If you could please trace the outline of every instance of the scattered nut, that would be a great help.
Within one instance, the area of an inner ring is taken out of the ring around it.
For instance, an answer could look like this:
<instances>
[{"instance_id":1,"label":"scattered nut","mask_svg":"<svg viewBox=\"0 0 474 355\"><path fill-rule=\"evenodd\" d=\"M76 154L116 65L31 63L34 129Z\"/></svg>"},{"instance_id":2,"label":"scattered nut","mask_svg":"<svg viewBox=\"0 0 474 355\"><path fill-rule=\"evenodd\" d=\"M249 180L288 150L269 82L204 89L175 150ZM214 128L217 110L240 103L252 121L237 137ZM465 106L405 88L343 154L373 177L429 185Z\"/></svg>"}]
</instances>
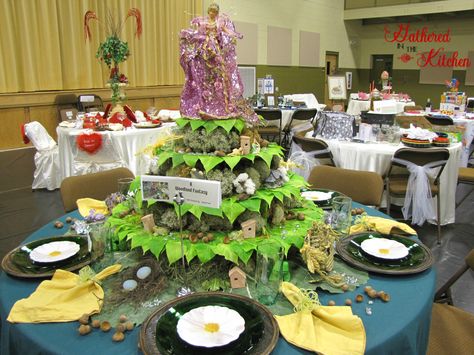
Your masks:
<instances>
[{"instance_id":1,"label":"scattered nut","mask_svg":"<svg viewBox=\"0 0 474 355\"><path fill-rule=\"evenodd\" d=\"M91 322L91 326L94 328L99 328L101 323L100 322L98 319L96 319Z\"/></svg>"},{"instance_id":2,"label":"scattered nut","mask_svg":"<svg viewBox=\"0 0 474 355\"><path fill-rule=\"evenodd\" d=\"M78 320L81 324L86 325L89 323L89 314L84 314L78 319L80 320Z\"/></svg>"},{"instance_id":3,"label":"scattered nut","mask_svg":"<svg viewBox=\"0 0 474 355\"><path fill-rule=\"evenodd\" d=\"M79 334L82 335L86 335L91 332L91 327L89 325L81 324L78 329Z\"/></svg>"},{"instance_id":4,"label":"scattered nut","mask_svg":"<svg viewBox=\"0 0 474 355\"><path fill-rule=\"evenodd\" d=\"M73 218L69 216L65 219L66 223L72 223L73 219Z\"/></svg>"},{"instance_id":5,"label":"scattered nut","mask_svg":"<svg viewBox=\"0 0 474 355\"><path fill-rule=\"evenodd\" d=\"M126 315L122 314L121 316L120 314L119 320L121 323L125 323L128 319Z\"/></svg>"},{"instance_id":6,"label":"scattered nut","mask_svg":"<svg viewBox=\"0 0 474 355\"><path fill-rule=\"evenodd\" d=\"M199 239L198 238L196 235L190 235L189 238L190 242L193 243L197 243Z\"/></svg>"},{"instance_id":7,"label":"scattered nut","mask_svg":"<svg viewBox=\"0 0 474 355\"><path fill-rule=\"evenodd\" d=\"M121 323L119 323L115 328L115 329L117 333L119 332L121 333L125 332L126 329L125 324Z\"/></svg>"},{"instance_id":8,"label":"scattered nut","mask_svg":"<svg viewBox=\"0 0 474 355\"><path fill-rule=\"evenodd\" d=\"M367 294L370 298L376 298L377 296L377 291L373 289L372 289L368 291Z\"/></svg>"},{"instance_id":9,"label":"scattered nut","mask_svg":"<svg viewBox=\"0 0 474 355\"><path fill-rule=\"evenodd\" d=\"M351 306L352 304L352 300L351 299L347 299L346 298L345 303L347 306Z\"/></svg>"},{"instance_id":10,"label":"scattered nut","mask_svg":"<svg viewBox=\"0 0 474 355\"><path fill-rule=\"evenodd\" d=\"M206 236L207 237L203 237L202 240L204 243L208 243L210 241L208 237Z\"/></svg>"},{"instance_id":11,"label":"scattered nut","mask_svg":"<svg viewBox=\"0 0 474 355\"><path fill-rule=\"evenodd\" d=\"M129 331L133 330L134 326L135 325L131 322L129 321L125 323L126 330Z\"/></svg>"},{"instance_id":12,"label":"scattered nut","mask_svg":"<svg viewBox=\"0 0 474 355\"><path fill-rule=\"evenodd\" d=\"M359 303L363 302L364 298L364 296L360 294L357 294L355 298L355 301Z\"/></svg>"},{"instance_id":13,"label":"scattered nut","mask_svg":"<svg viewBox=\"0 0 474 355\"><path fill-rule=\"evenodd\" d=\"M333 300L329 300L328 302L328 306L335 306L336 304L337 303Z\"/></svg>"},{"instance_id":14,"label":"scattered nut","mask_svg":"<svg viewBox=\"0 0 474 355\"><path fill-rule=\"evenodd\" d=\"M347 284L343 284L341 287L341 288L343 291L347 291L349 289L349 285Z\"/></svg>"},{"instance_id":15,"label":"scattered nut","mask_svg":"<svg viewBox=\"0 0 474 355\"><path fill-rule=\"evenodd\" d=\"M380 299L384 302L389 302L391 298L389 294L384 292L380 297Z\"/></svg>"},{"instance_id":16,"label":"scattered nut","mask_svg":"<svg viewBox=\"0 0 474 355\"><path fill-rule=\"evenodd\" d=\"M60 229L64 227L64 225L61 221L57 221L54 223L54 227L58 229Z\"/></svg>"},{"instance_id":17,"label":"scattered nut","mask_svg":"<svg viewBox=\"0 0 474 355\"><path fill-rule=\"evenodd\" d=\"M301 221L305 220L305 216L304 213L301 212L297 214L297 218L300 222Z\"/></svg>"},{"instance_id":18,"label":"scattered nut","mask_svg":"<svg viewBox=\"0 0 474 355\"><path fill-rule=\"evenodd\" d=\"M198 234L197 232L197 236L200 240L201 239L204 237L204 233L203 232L199 232Z\"/></svg>"},{"instance_id":19,"label":"scattered nut","mask_svg":"<svg viewBox=\"0 0 474 355\"><path fill-rule=\"evenodd\" d=\"M364 287L364 292L367 293L371 290L373 289L372 286L367 285L367 286Z\"/></svg>"},{"instance_id":20,"label":"scattered nut","mask_svg":"<svg viewBox=\"0 0 474 355\"><path fill-rule=\"evenodd\" d=\"M103 321L100 325L100 329L104 332L106 332L110 331L111 328L111 324L107 321Z\"/></svg>"},{"instance_id":21,"label":"scattered nut","mask_svg":"<svg viewBox=\"0 0 474 355\"><path fill-rule=\"evenodd\" d=\"M119 342L123 341L125 337L124 333L120 332L116 332L112 337L113 341L118 342Z\"/></svg>"},{"instance_id":22,"label":"scattered nut","mask_svg":"<svg viewBox=\"0 0 474 355\"><path fill-rule=\"evenodd\" d=\"M223 240L224 245L225 244L229 244L231 241L230 237L229 236L225 236Z\"/></svg>"},{"instance_id":23,"label":"scattered nut","mask_svg":"<svg viewBox=\"0 0 474 355\"><path fill-rule=\"evenodd\" d=\"M219 157L225 157L226 155L227 154L223 151L218 150L214 152L215 155Z\"/></svg>"}]
</instances>

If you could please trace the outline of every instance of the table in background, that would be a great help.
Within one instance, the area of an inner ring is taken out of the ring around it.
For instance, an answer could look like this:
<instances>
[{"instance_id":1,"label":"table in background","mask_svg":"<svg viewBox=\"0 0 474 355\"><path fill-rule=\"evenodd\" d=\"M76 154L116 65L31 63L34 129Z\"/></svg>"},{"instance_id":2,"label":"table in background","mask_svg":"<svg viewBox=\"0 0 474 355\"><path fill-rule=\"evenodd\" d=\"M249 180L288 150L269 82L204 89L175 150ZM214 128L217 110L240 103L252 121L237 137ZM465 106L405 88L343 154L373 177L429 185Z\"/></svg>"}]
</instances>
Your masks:
<instances>
[{"instance_id":1,"label":"table in background","mask_svg":"<svg viewBox=\"0 0 474 355\"><path fill-rule=\"evenodd\" d=\"M368 284L378 290L383 290L391 295L391 301L387 303L376 301L371 305L367 305L367 296L363 303L353 303L352 308L354 313L363 320L367 338L366 355L393 354L424 354L427 348L433 298L435 287L435 270L432 268L418 274L401 276L369 274L370 278ZM95 331L86 336L80 336L77 331L79 322L30 324L25 323L13 324L5 321L15 301L29 296L37 287L40 281L15 278L0 272L0 308L1 322L0 354L66 354L70 355L95 354L142 354L137 346L140 328L136 328L131 332L127 332L123 343L112 343L112 334ZM357 291L340 294L330 294L318 291L322 305L332 299L341 306L346 298L354 299L356 293L364 294L362 285ZM285 355L310 353L287 343L281 336L272 354ZM32 234L26 241L30 241L59 234L51 223ZM388 217L382 213L354 202L354 207L364 207L369 215ZM67 216L78 218L79 214L75 211L59 219L64 222ZM366 315L366 307L372 307L372 315Z\"/></svg>"},{"instance_id":2,"label":"table in background","mask_svg":"<svg viewBox=\"0 0 474 355\"><path fill-rule=\"evenodd\" d=\"M336 166L341 168L365 171L373 171L385 176L388 172L392 157L396 150L407 147L401 144L378 143L361 143L324 139L333 155ZM448 149L450 153L450 157L440 178L440 194L441 220L442 225L453 223L455 222L455 199L458 174L458 166L462 149L461 143L453 143ZM312 132L308 132L305 137L311 137ZM436 212L436 204L433 198L434 207ZM386 203L384 198L384 204Z\"/></svg>"},{"instance_id":3,"label":"table in background","mask_svg":"<svg viewBox=\"0 0 474 355\"><path fill-rule=\"evenodd\" d=\"M369 111L370 107L370 101L368 100L357 100L351 99L348 104L348 106L346 112L351 115L360 115L362 111ZM405 106L414 106L416 102L410 101L412 102L407 102L397 101L396 104L397 112L403 112Z\"/></svg>"},{"instance_id":4,"label":"table in background","mask_svg":"<svg viewBox=\"0 0 474 355\"><path fill-rule=\"evenodd\" d=\"M165 123L160 127L156 128L128 129L121 131L104 131L96 132L102 135L108 135L115 150L124 166L128 167L136 176L147 172L148 165L146 160L140 152L146 147L155 143L157 139L162 135L168 134L171 127L175 125L174 123ZM74 175L73 163L74 159L74 152L76 149L76 140L78 135L84 132L84 130L59 127L58 125L57 129L60 167L61 171L62 179ZM91 161L95 160L93 153L90 157Z\"/></svg>"}]
</instances>

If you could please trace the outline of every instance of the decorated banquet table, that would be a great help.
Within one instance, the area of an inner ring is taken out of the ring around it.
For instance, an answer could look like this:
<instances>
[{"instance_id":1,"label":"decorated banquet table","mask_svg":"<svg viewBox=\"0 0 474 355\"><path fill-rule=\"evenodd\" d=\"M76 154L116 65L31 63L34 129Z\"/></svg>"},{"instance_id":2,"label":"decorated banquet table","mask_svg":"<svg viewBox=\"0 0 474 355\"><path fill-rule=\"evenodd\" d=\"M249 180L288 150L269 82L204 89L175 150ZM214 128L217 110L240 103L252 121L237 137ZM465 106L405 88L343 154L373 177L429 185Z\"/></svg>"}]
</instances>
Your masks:
<instances>
[{"instance_id":1,"label":"decorated banquet table","mask_svg":"<svg viewBox=\"0 0 474 355\"><path fill-rule=\"evenodd\" d=\"M102 136L102 146L97 152L91 153L82 152L78 149L77 140L80 135L86 133L85 130L58 126L57 128L59 155L59 160L62 179L75 175L107 169L106 164L110 164L110 168L121 166L127 167L136 175L142 174L147 172L147 161L143 153L144 148L155 143L158 138L164 135L168 134L170 127L174 126L174 123L163 123L162 126L155 128L131 128L120 131L108 131L94 132ZM78 168L79 164L76 164L80 159L82 166ZM104 163L104 154L105 153L107 162ZM113 160L111 163L107 160ZM103 169L99 165L103 165Z\"/></svg>"},{"instance_id":2,"label":"decorated banquet table","mask_svg":"<svg viewBox=\"0 0 474 355\"><path fill-rule=\"evenodd\" d=\"M431 310L435 284L435 270L430 268L422 272L409 275L386 275L370 273L368 282L374 289L383 290L391 295L391 301L386 303L375 299L372 305L365 296L363 303L352 302L352 312L362 319L366 334L366 354L422 354L426 352L431 316ZM78 322L33 324L23 323L13 324L5 321L15 301L29 296L38 286L40 280L15 278L2 271L0 275L1 353L6 354L141 354L137 346L140 330L140 326L127 333L124 342L114 343L111 339L112 332L106 333L96 331L86 336L80 336L77 331ZM362 285L356 291L339 294L331 294L318 290L321 304L326 304L330 300L334 300L339 305L343 305L346 298L354 299L355 294L364 294ZM290 344L280 337L272 354L304 354L309 353ZM58 230L50 223L32 234L26 241L31 241L58 234ZM368 214L376 216L386 216L378 211L365 207ZM67 216L79 217L78 211L74 211L59 219L64 222ZM354 207L364 207L354 202ZM371 309L369 313L367 307Z\"/></svg>"},{"instance_id":3,"label":"decorated banquet table","mask_svg":"<svg viewBox=\"0 0 474 355\"><path fill-rule=\"evenodd\" d=\"M391 163L391 159L396 150L406 147L402 143L396 144L381 142L369 142L365 143L346 141L324 139L333 155L336 166L347 169L377 172L383 176L387 173ZM455 223L455 197L458 174L458 165L461 157L462 147L462 143L453 143L448 148L450 153L450 157L440 178L441 194L441 225ZM311 137L312 131L305 135ZM434 205L436 209L435 199L433 200Z\"/></svg>"},{"instance_id":4,"label":"decorated banquet table","mask_svg":"<svg viewBox=\"0 0 474 355\"><path fill-rule=\"evenodd\" d=\"M370 101L366 100L350 99L350 100L348 104L346 112L351 115L360 115L362 111L369 111L370 107ZM415 103L413 101L407 102L401 101L397 101L396 104L396 111L399 112L403 112L405 106L415 106Z\"/></svg>"}]
</instances>

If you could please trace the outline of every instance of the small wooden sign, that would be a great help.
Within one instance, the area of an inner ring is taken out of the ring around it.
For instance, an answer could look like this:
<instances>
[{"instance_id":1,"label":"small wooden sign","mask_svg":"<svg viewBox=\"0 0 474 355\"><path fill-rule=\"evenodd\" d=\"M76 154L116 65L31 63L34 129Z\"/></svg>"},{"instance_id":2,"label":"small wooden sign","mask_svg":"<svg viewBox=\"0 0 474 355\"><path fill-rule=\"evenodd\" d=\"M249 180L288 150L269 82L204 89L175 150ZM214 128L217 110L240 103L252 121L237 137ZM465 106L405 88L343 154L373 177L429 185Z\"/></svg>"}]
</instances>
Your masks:
<instances>
[{"instance_id":1,"label":"small wooden sign","mask_svg":"<svg viewBox=\"0 0 474 355\"><path fill-rule=\"evenodd\" d=\"M245 288L246 286L246 274L239 267L235 266L233 268L229 270L229 276L232 289L237 288Z\"/></svg>"},{"instance_id":2,"label":"small wooden sign","mask_svg":"<svg viewBox=\"0 0 474 355\"><path fill-rule=\"evenodd\" d=\"M153 229L155 226L154 217L153 219L153 214L149 214L147 215L142 217L141 220L143 224L145 231L152 233L153 233Z\"/></svg>"},{"instance_id":3,"label":"small wooden sign","mask_svg":"<svg viewBox=\"0 0 474 355\"><path fill-rule=\"evenodd\" d=\"M250 137L248 136L240 136L240 146L242 150L242 154L245 155L249 154L251 149Z\"/></svg>"}]
</instances>

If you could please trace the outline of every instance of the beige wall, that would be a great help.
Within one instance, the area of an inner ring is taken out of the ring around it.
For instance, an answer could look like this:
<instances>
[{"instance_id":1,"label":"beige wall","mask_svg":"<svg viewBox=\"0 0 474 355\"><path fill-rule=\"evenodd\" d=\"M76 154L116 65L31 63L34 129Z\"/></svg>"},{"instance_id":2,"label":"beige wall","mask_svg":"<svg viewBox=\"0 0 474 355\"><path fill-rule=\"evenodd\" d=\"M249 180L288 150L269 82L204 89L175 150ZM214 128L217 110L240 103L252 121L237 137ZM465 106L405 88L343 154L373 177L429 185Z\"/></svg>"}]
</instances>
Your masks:
<instances>
[{"instance_id":1,"label":"beige wall","mask_svg":"<svg viewBox=\"0 0 474 355\"><path fill-rule=\"evenodd\" d=\"M228 14L232 20L257 24L258 49L257 62L252 64L267 65L269 62L267 56L267 27L280 27L292 29L291 53L291 66L299 66L299 45L300 31L307 31L320 33L320 54L319 63L325 63L325 51L340 52L339 66L346 68L355 68L356 64L349 43L349 37L343 20L344 0L315 0L311 1L295 0L290 1L284 0L220 0L218 2L221 12ZM203 0L203 7L205 12L212 0Z\"/></svg>"}]
</instances>

